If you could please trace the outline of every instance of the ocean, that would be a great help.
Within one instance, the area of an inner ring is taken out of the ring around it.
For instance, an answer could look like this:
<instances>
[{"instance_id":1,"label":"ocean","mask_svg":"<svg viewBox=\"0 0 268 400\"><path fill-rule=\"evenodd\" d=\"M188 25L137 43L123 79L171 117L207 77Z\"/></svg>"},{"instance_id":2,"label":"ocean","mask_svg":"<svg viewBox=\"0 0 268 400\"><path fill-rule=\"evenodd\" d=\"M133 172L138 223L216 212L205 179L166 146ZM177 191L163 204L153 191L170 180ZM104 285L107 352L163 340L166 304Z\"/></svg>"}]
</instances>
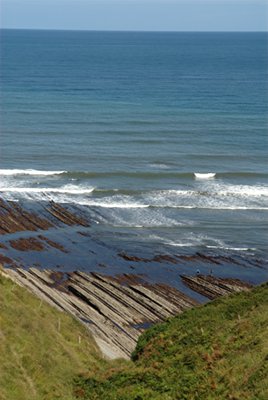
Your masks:
<instances>
[{"instance_id":1,"label":"ocean","mask_svg":"<svg viewBox=\"0 0 268 400\"><path fill-rule=\"evenodd\" d=\"M53 202L76 205L89 215L91 221L90 234L111 248L141 255L152 254L220 254L267 260L268 184L267 156L268 100L268 33L173 33L1 30L1 123L0 150L0 196L5 199L28 203Z\"/></svg>"}]
</instances>

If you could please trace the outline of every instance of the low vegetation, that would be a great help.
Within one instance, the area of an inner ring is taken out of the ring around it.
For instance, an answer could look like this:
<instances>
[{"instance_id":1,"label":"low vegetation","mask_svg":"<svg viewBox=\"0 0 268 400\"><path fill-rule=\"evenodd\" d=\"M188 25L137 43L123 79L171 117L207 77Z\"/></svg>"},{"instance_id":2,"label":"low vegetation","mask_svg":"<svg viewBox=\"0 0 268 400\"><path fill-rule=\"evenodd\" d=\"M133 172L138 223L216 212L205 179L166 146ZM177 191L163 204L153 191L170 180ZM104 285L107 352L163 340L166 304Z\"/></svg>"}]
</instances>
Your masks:
<instances>
[{"instance_id":1,"label":"low vegetation","mask_svg":"<svg viewBox=\"0 0 268 400\"><path fill-rule=\"evenodd\" d=\"M87 371L93 371L97 373L107 366L101 357L92 338L84 327L67 314L60 312L44 303L22 288L0 275L0 400L73 400L73 377L80 373Z\"/></svg>"},{"instance_id":2,"label":"low vegetation","mask_svg":"<svg viewBox=\"0 0 268 400\"><path fill-rule=\"evenodd\" d=\"M86 399L146 400L197 399L195 400L223 399L244 400L249 399L264 400L268 399L268 285L266 284L249 292L245 292L215 301L199 308L195 308L150 329L141 337L133 356L134 361L126 366L115 369L110 368L98 375L80 376L76 381L77 388L76 392L78 397Z\"/></svg>"},{"instance_id":3,"label":"low vegetation","mask_svg":"<svg viewBox=\"0 0 268 400\"><path fill-rule=\"evenodd\" d=\"M0 277L0 400L72 400L76 399L93 400L151 400L179 400L245 399L267 400L268 394L268 283L253 290L217 300L179 315L149 329L141 336L131 361L106 361L101 358L94 341L85 328L69 316L47 305L7 279Z\"/></svg>"}]
</instances>

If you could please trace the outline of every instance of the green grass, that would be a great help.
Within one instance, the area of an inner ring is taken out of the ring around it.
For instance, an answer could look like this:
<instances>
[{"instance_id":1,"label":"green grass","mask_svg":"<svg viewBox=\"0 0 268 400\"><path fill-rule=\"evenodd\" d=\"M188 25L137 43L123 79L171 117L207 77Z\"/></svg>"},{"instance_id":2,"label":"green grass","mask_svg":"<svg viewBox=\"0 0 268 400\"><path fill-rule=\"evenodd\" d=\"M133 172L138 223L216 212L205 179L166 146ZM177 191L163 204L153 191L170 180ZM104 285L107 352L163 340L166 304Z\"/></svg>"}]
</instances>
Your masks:
<instances>
[{"instance_id":1,"label":"green grass","mask_svg":"<svg viewBox=\"0 0 268 400\"><path fill-rule=\"evenodd\" d=\"M74 398L72 384L74 376L78 373L93 370L97 372L105 366L105 362L101 359L94 341L85 328L68 315L49 306L33 296L22 288L0 275L0 400L54 400L58 399L65 400L70 400Z\"/></svg>"},{"instance_id":2,"label":"green grass","mask_svg":"<svg viewBox=\"0 0 268 400\"><path fill-rule=\"evenodd\" d=\"M264 400L268 399L268 285L266 284L251 291L220 299L199 308L195 308L150 329L140 339L133 355L134 362L116 368L103 370L98 374L83 375L76 379L77 398L89 399L140 400L200 399Z\"/></svg>"},{"instance_id":3,"label":"green grass","mask_svg":"<svg viewBox=\"0 0 268 400\"><path fill-rule=\"evenodd\" d=\"M91 336L86 329L68 315L60 312L39 300L22 288L0 275L0 400L83 400L181 400L185 399L208 400L264 400L268 399L268 283L253 290L217 300L206 305L188 311L163 323L152 327L141 336L131 361L118 360L109 362L102 359Z\"/></svg>"}]
</instances>

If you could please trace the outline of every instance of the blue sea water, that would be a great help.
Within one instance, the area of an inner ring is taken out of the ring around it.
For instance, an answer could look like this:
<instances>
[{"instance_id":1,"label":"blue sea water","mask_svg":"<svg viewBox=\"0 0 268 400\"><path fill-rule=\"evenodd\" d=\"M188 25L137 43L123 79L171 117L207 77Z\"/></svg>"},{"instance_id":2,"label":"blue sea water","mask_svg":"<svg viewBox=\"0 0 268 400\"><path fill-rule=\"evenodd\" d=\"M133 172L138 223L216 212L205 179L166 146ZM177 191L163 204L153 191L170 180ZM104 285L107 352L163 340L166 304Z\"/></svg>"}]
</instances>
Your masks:
<instances>
[{"instance_id":1,"label":"blue sea water","mask_svg":"<svg viewBox=\"0 0 268 400\"><path fill-rule=\"evenodd\" d=\"M158 33L1 30L1 125L0 148L0 196L9 200L26 200L34 202L51 200L80 206L87 210L92 220L91 232L119 249L126 243L141 252L146 246L156 253L160 248L166 252L237 252L265 257L267 241L268 183L267 157L268 103L268 33Z\"/></svg>"}]
</instances>

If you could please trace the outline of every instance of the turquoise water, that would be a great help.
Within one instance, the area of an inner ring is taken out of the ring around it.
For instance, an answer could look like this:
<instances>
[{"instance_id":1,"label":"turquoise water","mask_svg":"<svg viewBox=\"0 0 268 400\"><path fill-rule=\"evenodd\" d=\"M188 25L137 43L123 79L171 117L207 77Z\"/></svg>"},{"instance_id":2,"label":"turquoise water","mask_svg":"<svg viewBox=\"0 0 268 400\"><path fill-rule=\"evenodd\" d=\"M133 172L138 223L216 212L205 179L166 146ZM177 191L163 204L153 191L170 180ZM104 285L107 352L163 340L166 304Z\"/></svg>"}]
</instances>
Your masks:
<instances>
[{"instance_id":1,"label":"turquoise water","mask_svg":"<svg viewBox=\"0 0 268 400\"><path fill-rule=\"evenodd\" d=\"M157 253L159 248L166 252L231 252L265 257L267 238L268 185L267 180L268 37L266 33L150 33L35 31L3 30L1 34L1 85L2 101L0 167L0 194L4 199L36 202L49 200L78 205L88 212L92 221L91 231L120 250L126 243L141 252L146 247Z\"/></svg>"}]
</instances>

